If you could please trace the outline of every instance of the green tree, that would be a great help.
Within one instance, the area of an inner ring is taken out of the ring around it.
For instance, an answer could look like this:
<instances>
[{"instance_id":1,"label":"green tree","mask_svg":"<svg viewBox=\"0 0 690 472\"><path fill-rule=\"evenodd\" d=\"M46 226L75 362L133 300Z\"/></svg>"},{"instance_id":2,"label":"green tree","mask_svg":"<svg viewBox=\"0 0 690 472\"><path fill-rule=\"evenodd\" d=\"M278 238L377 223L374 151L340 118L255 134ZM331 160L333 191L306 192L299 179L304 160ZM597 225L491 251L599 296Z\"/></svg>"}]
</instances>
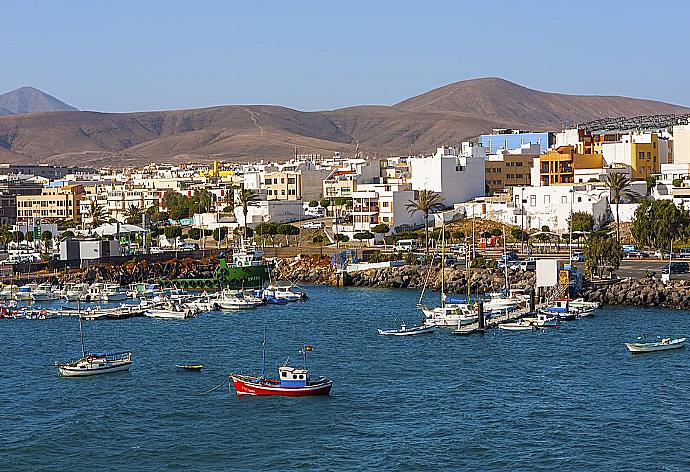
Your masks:
<instances>
[{"instance_id":1,"label":"green tree","mask_svg":"<svg viewBox=\"0 0 690 472\"><path fill-rule=\"evenodd\" d=\"M377 224L371 229L373 233L380 234L384 234L389 233L390 229L389 225L385 224Z\"/></svg>"},{"instance_id":2,"label":"green tree","mask_svg":"<svg viewBox=\"0 0 690 472\"><path fill-rule=\"evenodd\" d=\"M226 227L221 227L219 228L214 229L212 234L213 238L216 242L224 241L228 234L228 228Z\"/></svg>"},{"instance_id":3,"label":"green tree","mask_svg":"<svg viewBox=\"0 0 690 472\"><path fill-rule=\"evenodd\" d=\"M286 242L289 246L289 236L296 236L300 234L300 230L298 227L288 224L279 224L276 229L278 234L285 236Z\"/></svg>"},{"instance_id":4,"label":"green tree","mask_svg":"<svg viewBox=\"0 0 690 472\"><path fill-rule=\"evenodd\" d=\"M170 208L169 213L170 218L175 221L179 221L182 219L189 217L189 208L184 206L177 206Z\"/></svg>"},{"instance_id":5,"label":"green tree","mask_svg":"<svg viewBox=\"0 0 690 472\"><path fill-rule=\"evenodd\" d=\"M68 230L61 232L60 235L59 234L61 240L65 239L69 237L74 237L74 233L70 230Z\"/></svg>"},{"instance_id":6,"label":"green tree","mask_svg":"<svg viewBox=\"0 0 690 472\"><path fill-rule=\"evenodd\" d=\"M142 218L142 210L138 206L131 204L128 208L125 214L125 222L129 224L141 224Z\"/></svg>"},{"instance_id":7,"label":"green tree","mask_svg":"<svg viewBox=\"0 0 690 472\"><path fill-rule=\"evenodd\" d=\"M634 214L631 231L636 242L643 247L649 247L660 250L668 250L673 240L683 237L687 237L690 223L690 215L686 209L676 207L671 200L659 200L651 201L644 198L639 204Z\"/></svg>"},{"instance_id":8,"label":"green tree","mask_svg":"<svg viewBox=\"0 0 690 472\"><path fill-rule=\"evenodd\" d=\"M356 239L360 241L360 247L364 246L363 245L363 241L365 240L369 240L374 238L374 234L372 232L368 231L364 231L362 232L358 232L353 235L354 239Z\"/></svg>"},{"instance_id":9,"label":"green tree","mask_svg":"<svg viewBox=\"0 0 690 472\"><path fill-rule=\"evenodd\" d=\"M166 226L164 229L164 234L168 240L172 240L177 238L181 236L182 235L182 231L181 227L177 226Z\"/></svg>"},{"instance_id":10,"label":"green tree","mask_svg":"<svg viewBox=\"0 0 690 472\"><path fill-rule=\"evenodd\" d=\"M278 233L278 223L270 221L268 222L263 222L258 224L253 232L258 236L264 237L270 237L271 243L273 245L275 245L275 237Z\"/></svg>"},{"instance_id":11,"label":"green tree","mask_svg":"<svg viewBox=\"0 0 690 472\"><path fill-rule=\"evenodd\" d=\"M675 178L677 179L673 179L672 184L673 186L679 188L677 187L682 187L683 183L683 179L679 178Z\"/></svg>"},{"instance_id":12,"label":"green tree","mask_svg":"<svg viewBox=\"0 0 690 472\"><path fill-rule=\"evenodd\" d=\"M91 221L90 225L91 229L95 228L99 226L105 221L108 216L108 211L101 205L95 200L91 200L86 215Z\"/></svg>"},{"instance_id":13,"label":"green tree","mask_svg":"<svg viewBox=\"0 0 690 472\"><path fill-rule=\"evenodd\" d=\"M570 230L572 224L572 231L575 233L591 233L594 229L594 217L590 214L584 211L577 211L568 218L568 229ZM580 235L575 235L574 239L580 237Z\"/></svg>"},{"instance_id":14,"label":"green tree","mask_svg":"<svg viewBox=\"0 0 690 472\"><path fill-rule=\"evenodd\" d=\"M418 212L420 212L424 215L425 233L425 244L426 252L428 255L429 245L429 216L431 212L443 208L442 199L440 195L432 191L426 190L421 190L418 194L417 201L409 200L405 207L410 214L413 215Z\"/></svg>"},{"instance_id":15,"label":"green tree","mask_svg":"<svg viewBox=\"0 0 690 472\"><path fill-rule=\"evenodd\" d=\"M657 182L657 178L654 176L650 175L645 179L646 183L647 196L648 195L650 195L653 188L656 186Z\"/></svg>"},{"instance_id":16,"label":"green tree","mask_svg":"<svg viewBox=\"0 0 690 472\"><path fill-rule=\"evenodd\" d=\"M47 230L41 233L41 240L43 243L46 250L47 251L51 249L52 247L53 235L51 231Z\"/></svg>"},{"instance_id":17,"label":"green tree","mask_svg":"<svg viewBox=\"0 0 690 472\"><path fill-rule=\"evenodd\" d=\"M459 230L457 231L453 231L451 234L453 240L458 241L463 241L465 238L465 234L463 231Z\"/></svg>"},{"instance_id":18,"label":"green tree","mask_svg":"<svg viewBox=\"0 0 690 472\"><path fill-rule=\"evenodd\" d=\"M331 205L331 201L329 199L325 199L325 198L320 201L320 206L327 212L328 207Z\"/></svg>"},{"instance_id":19,"label":"green tree","mask_svg":"<svg viewBox=\"0 0 690 472\"><path fill-rule=\"evenodd\" d=\"M34 240L34 235L32 231L27 231L26 236L25 234L24 239L28 242L33 242Z\"/></svg>"},{"instance_id":20,"label":"green tree","mask_svg":"<svg viewBox=\"0 0 690 472\"><path fill-rule=\"evenodd\" d=\"M585 275L589 277L596 276L601 276L606 269L612 272L619 268L623 253L619 242L612 238L598 235L590 237L585 248Z\"/></svg>"},{"instance_id":21,"label":"green tree","mask_svg":"<svg viewBox=\"0 0 690 472\"><path fill-rule=\"evenodd\" d=\"M187 235L188 238L193 240L197 240L201 239L202 235L202 230L198 228L190 228Z\"/></svg>"},{"instance_id":22,"label":"green tree","mask_svg":"<svg viewBox=\"0 0 690 472\"><path fill-rule=\"evenodd\" d=\"M243 214L244 218L244 238L248 238L248 230L247 232L248 223L247 219L249 206L253 206L257 204L259 198L259 194L255 191L251 189L247 189L242 186L237 193L237 199L242 209Z\"/></svg>"},{"instance_id":23,"label":"green tree","mask_svg":"<svg viewBox=\"0 0 690 472\"><path fill-rule=\"evenodd\" d=\"M498 228L495 228L490 231L491 235L491 236L498 237L502 235L502 230Z\"/></svg>"},{"instance_id":24,"label":"green tree","mask_svg":"<svg viewBox=\"0 0 690 472\"><path fill-rule=\"evenodd\" d=\"M604 185L609 189L611 196L611 203L616 204L616 238L620 243L620 229L619 206L623 200L634 201L639 200L639 195L630 188L631 182L629 178L621 173L614 173L610 174L606 174L603 179Z\"/></svg>"},{"instance_id":25,"label":"green tree","mask_svg":"<svg viewBox=\"0 0 690 472\"><path fill-rule=\"evenodd\" d=\"M319 202L316 200L311 200L308 205L310 208L314 208L319 206Z\"/></svg>"},{"instance_id":26,"label":"green tree","mask_svg":"<svg viewBox=\"0 0 690 472\"><path fill-rule=\"evenodd\" d=\"M315 236L314 236L312 240L313 244L318 244L320 248L320 253L322 256L323 252L323 245L326 240L325 236L323 234L319 234Z\"/></svg>"},{"instance_id":27,"label":"green tree","mask_svg":"<svg viewBox=\"0 0 690 472\"><path fill-rule=\"evenodd\" d=\"M347 242L349 241L349 237L347 235L341 234L336 234L334 237L335 240L339 242Z\"/></svg>"}]
</instances>

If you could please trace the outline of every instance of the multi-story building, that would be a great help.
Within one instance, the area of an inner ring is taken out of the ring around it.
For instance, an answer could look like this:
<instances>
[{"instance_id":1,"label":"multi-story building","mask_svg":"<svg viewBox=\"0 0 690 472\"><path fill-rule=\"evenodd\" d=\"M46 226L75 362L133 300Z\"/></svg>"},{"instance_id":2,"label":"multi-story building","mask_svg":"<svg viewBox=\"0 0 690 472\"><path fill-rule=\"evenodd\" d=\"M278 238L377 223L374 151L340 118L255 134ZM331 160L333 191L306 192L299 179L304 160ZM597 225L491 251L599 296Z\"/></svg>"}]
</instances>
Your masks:
<instances>
[{"instance_id":1,"label":"multi-story building","mask_svg":"<svg viewBox=\"0 0 690 472\"><path fill-rule=\"evenodd\" d=\"M357 188L358 184L379 183L383 181L381 165L379 159L362 159L361 158L347 160L331 171L329 175L323 180L323 194L324 198L330 199L342 197L349 198Z\"/></svg>"},{"instance_id":2,"label":"multi-story building","mask_svg":"<svg viewBox=\"0 0 690 472\"><path fill-rule=\"evenodd\" d=\"M527 132L518 130L506 129L494 129L492 134L485 134L480 136L480 142L483 147L487 148L489 153L495 154L499 149L515 149L527 144L534 144L539 146L540 152L544 152L554 144L554 133L550 132Z\"/></svg>"},{"instance_id":3,"label":"multi-story building","mask_svg":"<svg viewBox=\"0 0 690 472\"><path fill-rule=\"evenodd\" d=\"M556 148L534 159L534 163L532 167L532 176L531 180L532 186L543 186L567 184L571 184L575 183L575 175L576 171L586 169L602 169L603 165L603 156L600 154L579 154L572 145L567 145Z\"/></svg>"},{"instance_id":4,"label":"multi-story building","mask_svg":"<svg viewBox=\"0 0 690 472\"><path fill-rule=\"evenodd\" d=\"M669 159L669 163L677 163L690 164L690 124L683 125L677 125L673 127L673 144L672 146L673 150L671 158Z\"/></svg>"},{"instance_id":5,"label":"multi-story building","mask_svg":"<svg viewBox=\"0 0 690 472\"><path fill-rule=\"evenodd\" d=\"M79 212L80 202L84 194L84 188L80 185L69 185L61 187L49 187L43 188L40 195L31 195L17 196L17 217L18 221L28 222L38 220L46 220L50 221L63 220L70 220L77 222L79 218Z\"/></svg>"},{"instance_id":6,"label":"multi-story building","mask_svg":"<svg viewBox=\"0 0 690 472\"><path fill-rule=\"evenodd\" d=\"M439 148L434 155L427 157L413 157L409 159L412 190L428 190L440 194L445 204L449 206L455 203L466 201L485 194L485 159L480 157L467 157L459 155L456 148L444 146Z\"/></svg>"},{"instance_id":7,"label":"multi-story building","mask_svg":"<svg viewBox=\"0 0 690 472\"><path fill-rule=\"evenodd\" d=\"M92 168L88 168L46 165L24 164L9 164L5 163L0 165L0 175L8 175L19 174L32 175L46 178L52 180L62 178L69 174L92 174L95 170Z\"/></svg>"},{"instance_id":8,"label":"multi-story building","mask_svg":"<svg viewBox=\"0 0 690 472\"><path fill-rule=\"evenodd\" d=\"M496 154L488 155L485 161L485 174L486 186L488 193L492 194L513 187L530 185L531 179L531 169L534 159L539 157L540 152L540 148L538 144L524 144L519 149L507 150L500 149Z\"/></svg>"},{"instance_id":9,"label":"multi-story building","mask_svg":"<svg viewBox=\"0 0 690 472\"><path fill-rule=\"evenodd\" d=\"M17 196L26 195L40 195L44 185L35 181L37 179L21 178L17 176L8 176L0 181L0 224L14 225L17 221Z\"/></svg>"},{"instance_id":10,"label":"multi-story building","mask_svg":"<svg viewBox=\"0 0 690 472\"><path fill-rule=\"evenodd\" d=\"M416 192L412 190L409 184L400 185L388 183L382 184L366 184L358 186L358 190L353 192L352 223L351 230L353 234L358 232L369 231L378 224L387 224L393 232L406 226L413 227L422 224L424 216L420 213L411 214L405 207L408 202L416 200Z\"/></svg>"},{"instance_id":11,"label":"multi-story building","mask_svg":"<svg viewBox=\"0 0 690 472\"><path fill-rule=\"evenodd\" d=\"M662 165L673 161L673 154L672 143L667 136L656 133L628 133L622 135L618 142L606 142L601 145L601 152L607 165L621 165L630 168L631 179L644 179L653 174L659 174Z\"/></svg>"}]
</instances>

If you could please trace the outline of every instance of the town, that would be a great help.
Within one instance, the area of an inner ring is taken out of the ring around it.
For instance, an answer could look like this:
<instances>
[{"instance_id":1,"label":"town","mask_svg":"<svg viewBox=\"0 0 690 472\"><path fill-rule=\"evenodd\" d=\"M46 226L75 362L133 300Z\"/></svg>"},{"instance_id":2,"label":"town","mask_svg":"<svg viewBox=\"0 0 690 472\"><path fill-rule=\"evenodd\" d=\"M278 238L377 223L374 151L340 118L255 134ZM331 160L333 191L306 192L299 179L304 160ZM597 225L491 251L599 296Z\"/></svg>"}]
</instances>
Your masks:
<instances>
[{"instance_id":1,"label":"town","mask_svg":"<svg viewBox=\"0 0 690 472\"><path fill-rule=\"evenodd\" d=\"M668 258L674 243L682 245L683 220L675 221L664 235L647 236L634 233L632 222L643 203L648 214L657 203L673 204L681 213L690 196L690 127L687 116L657 115L628 118L601 119L556 132L497 129L466 142L440 146L433 154L374 157L357 150L352 156L296 153L283 162L208 162L179 165L151 164L137 168L101 168L0 164L1 238L9 253L3 263L5 275L12 264L25 271L26 264L54 260L99 262L115 256L228 248L233 239L255 233L262 244L275 246L277 234L281 246L298 245L304 253L333 253L349 248L371 248L389 251L424 249L424 228L438 228L465 220L495 223L491 241L487 230L449 232L464 247L480 244L489 248L506 239L522 252L545 246L565 251L569 246L572 263L584 257L568 243L599 233L614 236L628 256Z\"/></svg>"}]
</instances>

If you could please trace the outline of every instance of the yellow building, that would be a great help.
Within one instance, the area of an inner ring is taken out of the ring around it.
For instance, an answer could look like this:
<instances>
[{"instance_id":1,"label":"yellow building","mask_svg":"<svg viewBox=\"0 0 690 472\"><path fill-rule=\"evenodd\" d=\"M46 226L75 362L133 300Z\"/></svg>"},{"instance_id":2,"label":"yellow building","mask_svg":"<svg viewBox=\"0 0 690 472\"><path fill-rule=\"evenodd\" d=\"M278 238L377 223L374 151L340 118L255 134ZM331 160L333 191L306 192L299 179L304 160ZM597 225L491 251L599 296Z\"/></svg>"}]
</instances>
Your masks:
<instances>
[{"instance_id":1,"label":"yellow building","mask_svg":"<svg viewBox=\"0 0 690 472\"><path fill-rule=\"evenodd\" d=\"M603 156L600 154L578 154L574 146L562 146L557 148L539 156L539 166L541 186L568 184L574 183L575 170L580 169L600 169L603 165Z\"/></svg>"},{"instance_id":2,"label":"yellow building","mask_svg":"<svg viewBox=\"0 0 690 472\"><path fill-rule=\"evenodd\" d=\"M84 189L82 185L70 185L62 187L48 188L43 188L41 195L33 195L17 196L17 221L30 222L37 220L47 221L66 220L78 221L79 213L79 204L81 199L84 194Z\"/></svg>"},{"instance_id":3,"label":"yellow building","mask_svg":"<svg viewBox=\"0 0 690 472\"><path fill-rule=\"evenodd\" d=\"M645 179L652 174L656 174L660 172L661 165L673 161L672 141L655 133L630 133L622 135L619 142L603 143L601 147L604 158L607 165L623 165L630 169L630 175L633 180Z\"/></svg>"},{"instance_id":4,"label":"yellow building","mask_svg":"<svg viewBox=\"0 0 690 472\"><path fill-rule=\"evenodd\" d=\"M503 191L505 189L517 186L530 186L531 180L531 169L535 158L539 157L539 155L531 154L512 154L508 152L490 156L485 162L485 179L486 187L490 194Z\"/></svg>"}]
</instances>

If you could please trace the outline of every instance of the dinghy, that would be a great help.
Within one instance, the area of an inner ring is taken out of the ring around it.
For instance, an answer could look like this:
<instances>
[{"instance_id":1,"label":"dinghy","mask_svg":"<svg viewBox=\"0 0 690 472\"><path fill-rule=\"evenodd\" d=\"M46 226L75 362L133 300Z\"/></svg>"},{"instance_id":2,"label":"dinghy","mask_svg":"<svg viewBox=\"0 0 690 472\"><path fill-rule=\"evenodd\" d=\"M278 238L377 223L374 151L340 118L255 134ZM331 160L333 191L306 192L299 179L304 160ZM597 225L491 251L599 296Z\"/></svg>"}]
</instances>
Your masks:
<instances>
[{"instance_id":1,"label":"dinghy","mask_svg":"<svg viewBox=\"0 0 690 472\"><path fill-rule=\"evenodd\" d=\"M423 325L410 327L408 328L404 321L399 329L395 329L385 330L379 329L377 330L379 335L390 336L411 336L425 334L432 334L434 331L434 326Z\"/></svg>"},{"instance_id":2,"label":"dinghy","mask_svg":"<svg viewBox=\"0 0 690 472\"><path fill-rule=\"evenodd\" d=\"M668 338L664 338L657 342L624 343L629 351L634 354L641 353L664 351L684 348L686 338L678 338L674 339Z\"/></svg>"}]
</instances>

